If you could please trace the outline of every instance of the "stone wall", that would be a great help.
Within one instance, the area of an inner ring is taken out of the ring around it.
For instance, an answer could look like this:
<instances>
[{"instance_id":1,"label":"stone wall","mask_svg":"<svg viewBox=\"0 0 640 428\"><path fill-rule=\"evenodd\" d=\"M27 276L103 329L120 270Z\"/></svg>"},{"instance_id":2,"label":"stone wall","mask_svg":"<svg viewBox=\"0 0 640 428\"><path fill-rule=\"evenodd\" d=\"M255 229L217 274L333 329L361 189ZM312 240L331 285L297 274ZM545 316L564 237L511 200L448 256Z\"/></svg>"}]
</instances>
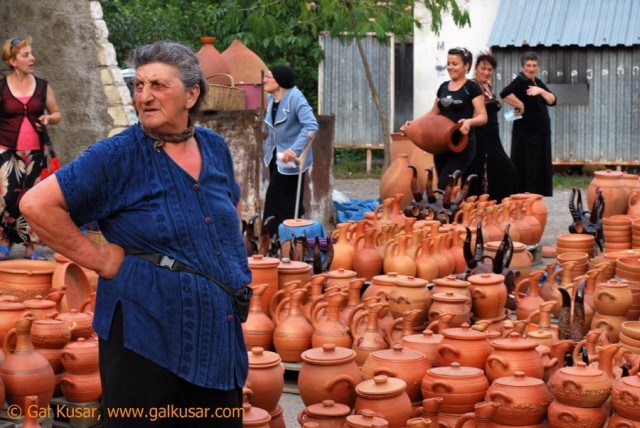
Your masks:
<instances>
[{"instance_id":1,"label":"stone wall","mask_svg":"<svg viewBox=\"0 0 640 428\"><path fill-rule=\"evenodd\" d=\"M50 135L62 164L67 163L95 142L119 131L136 120L129 93L117 65L115 51L112 44L108 42L108 31L102 15L102 9L98 1L76 0L59 1L53 0L26 1L20 0L2 0L3 6L0 10L0 34L2 41L12 37L24 38L30 35L33 39L33 49L36 60L36 75L49 81L52 87L62 115L62 123L49 127ZM3 74L9 70L3 63L1 69Z\"/></svg>"}]
</instances>

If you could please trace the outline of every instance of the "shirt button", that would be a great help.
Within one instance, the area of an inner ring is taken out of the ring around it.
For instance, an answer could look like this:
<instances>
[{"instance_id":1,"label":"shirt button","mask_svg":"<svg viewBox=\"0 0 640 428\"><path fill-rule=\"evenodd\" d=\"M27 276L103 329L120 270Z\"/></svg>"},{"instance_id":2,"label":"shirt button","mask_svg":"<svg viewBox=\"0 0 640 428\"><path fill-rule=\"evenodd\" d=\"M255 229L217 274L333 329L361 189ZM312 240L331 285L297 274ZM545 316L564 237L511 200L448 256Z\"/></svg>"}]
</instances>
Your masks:
<instances>
[{"instance_id":1,"label":"shirt button","mask_svg":"<svg viewBox=\"0 0 640 428\"><path fill-rule=\"evenodd\" d=\"M201 190L201 186L197 183L193 185L193 189L196 191L200 191Z\"/></svg>"},{"instance_id":2,"label":"shirt button","mask_svg":"<svg viewBox=\"0 0 640 428\"><path fill-rule=\"evenodd\" d=\"M233 322L234 318L234 316L230 314L227 317L228 322Z\"/></svg>"},{"instance_id":3,"label":"shirt button","mask_svg":"<svg viewBox=\"0 0 640 428\"><path fill-rule=\"evenodd\" d=\"M214 251L214 253L216 256L220 256L221 254L221 250L217 249Z\"/></svg>"},{"instance_id":4,"label":"shirt button","mask_svg":"<svg viewBox=\"0 0 640 428\"><path fill-rule=\"evenodd\" d=\"M207 216L204 220L205 224L209 225L210 224L212 223L212 218Z\"/></svg>"}]
</instances>

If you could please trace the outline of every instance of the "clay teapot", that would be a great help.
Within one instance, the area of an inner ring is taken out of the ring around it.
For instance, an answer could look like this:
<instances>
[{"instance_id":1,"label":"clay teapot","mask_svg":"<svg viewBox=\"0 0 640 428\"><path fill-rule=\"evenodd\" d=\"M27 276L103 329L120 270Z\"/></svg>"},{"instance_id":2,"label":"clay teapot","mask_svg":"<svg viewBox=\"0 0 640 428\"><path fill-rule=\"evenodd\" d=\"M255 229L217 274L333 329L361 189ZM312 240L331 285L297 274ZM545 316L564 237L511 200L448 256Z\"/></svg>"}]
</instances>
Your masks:
<instances>
[{"instance_id":1,"label":"clay teapot","mask_svg":"<svg viewBox=\"0 0 640 428\"><path fill-rule=\"evenodd\" d=\"M437 155L449 152L460 153L465 149L468 143L468 135L464 135L459 131L461 124L455 123L449 119L441 115L424 115L410 122L410 124L401 128L401 132L407 136L413 143L425 151Z\"/></svg>"}]
</instances>

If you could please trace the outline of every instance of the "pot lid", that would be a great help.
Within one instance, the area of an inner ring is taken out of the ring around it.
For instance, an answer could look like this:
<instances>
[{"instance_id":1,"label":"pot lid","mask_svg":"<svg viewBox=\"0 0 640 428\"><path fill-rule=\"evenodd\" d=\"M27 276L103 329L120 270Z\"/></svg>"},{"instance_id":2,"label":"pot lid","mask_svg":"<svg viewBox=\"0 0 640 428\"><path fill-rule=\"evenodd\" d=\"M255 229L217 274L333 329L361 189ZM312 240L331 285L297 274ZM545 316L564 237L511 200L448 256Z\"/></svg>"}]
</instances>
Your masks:
<instances>
[{"instance_id":1,"label":"pot lid","mask_svg":"<svg viewBox=\"0 0 640 428\"><path fill-rule=\"evenodd\" d=\"M400 278L394 281L394 284L399 286L414 287L425 287L428 285L428 281L424 279L418 278L411 276L407 276L409 277Z\"/></svg>"},{"instance_id":2,"label":"pot lid","mask_svg":"<svg viewBox=\"0 0 640 428\"><path fill-rule=\"evenodd\" d=\"M332 270L328 272L327 273L327 277L330 278L338 279L343 278L349 278L354 277L358 274L354 271L348 269L340 268L338 269Z\"/></svg>"},{"instance_id":3,"label":"pot lid","mask_svg":"<svg viewBox=\"0 0 640 428\"><path fill-rule=\"evenodd\" d=\"M280 263L280 259L268 257L266 257L260 254L255 254L248 258L248 263L250 268L270 268L277 267Z\"/></svg>"},{"instance_id":4,"label":"pot lid","mask_svg":"<svg viewBox=\"0 0 640 428\"><path fill-rule=\"evenodd\" d=\"M637 376L628 376L620 378L620 382L621 382L625 385L634 388L640 388L640 372L635 375Z\"/></svg>"},{"instance_id":5,"label":"pot lid","mask_svg":"<svg viewBox=\"0 0 640 428\"><path fill-rule=\"evenodd\" d=\"M594 367L586 365L586 363L579 361L576 365L569 367L564 367L559 369L559 371L569 376L596 377L605 374L604 371Z\"/></svg>"},{"instance_id":6,"label":"pot lid","mask_svg":"<svg viewBox=\"0 0 640 428\"><path fill-rule=\"evenodd\" d=\"M484 246L486 250L492 251L496 251L499 247L502 241L490 241L486 243L485 242ZM521 252L525 250L526 250L526 244L520 242L514 241L513 244L514 252Z\"/></svg>"},{"instance_id":7,"label":"pot lid","mask_svg":"<svg viewBox=\"0 0 640 428\"><path fill-rule=\"evenodd\" d=\"M372 277L371 282L372 284L381 285L379 284L386 285L394 285L396 280L408 277L395 272L390 272L383 275L377 275Z\"/></svg>"},{"instance_id":8,"label":"pot lid","mask_svg":"<svg viewBox=\"0 0 640 428\"><path fill-rule=\"evenodd\" d=\"M443 330L442 335L447 338L455 339L472 340L487 340L487 333L485 332L472 329L468 323L463 323L461 327L453 328L448 328Z\"/></svg>"},{"instance_id":9,"label":"pot lid","mask_svg":"<svg viewBox=\"0 0 640 428\"><path fill-rule=\"evenodd\" d=\"M452 275L442 278L437 278L432 281L436 286L451 287L458 287L462 288L467 287L471 284L467 281L456 278L454 275Z\"/></svg>"},{"instance_id":10,"label":"pot lid","mask_svg":"<svg viewBox=\"0 0 640 428\"><path fill-rule=\"evenodd\" d=\"M362 409L358 415L350 415L346 417L347 423L346 427L363 428L367 428L374 427L383 428L388 427L388 422L384 419L376 416L376 414L374 411L367 409Z\"/></svg>"},{"instance_id":11,"label":"pot lid","mask_svg":"<svg viewBox=\"0 0 640 428\"><path fill-rule=\"evenodd\" d=\"M45 299L42 295L37 295L32 299L28 299L23 302L27 308L40 309L38 308L46 309L51 308L56 306L56 302Z\"/></svg>"},{"instance_id":12,"label":"pot lid","mask_svg":"<svg viewBox=\"0 0 640 428\"><path fill-rule=\"evenodd\" d=\"M624 172L607 169L605 170L599 171L595 171L594 174L600 178L605 178L620 179L623 177L623 173Z\"/></svg>"},{"instance_id":13,"label":"pot lid","mask_svg":"<svg viewBox=\"0 0 640 428\"><path fill-rule=\"evenodd\" d=\"M346 363L355 359L356 353L354 350L347 348L334 346L336 345L332 343L326 343L321 347L317 347L306 350L300 355L303 361L311 364L322 365L333 365Z\"/></svg>"},{"instance_id":14,"label":"pot lid","mask_svg":"<svg viewBox=\"0 0 640 428\"><path fill-rule=\"evenodd\" d=\"M341 403L337 403L333 400L323 400L322 403L318 403L310 405L306 408L306 412L311 416L326 418L333 417L343 417L349 415L351 411L350 407L346 405Z\"/></svg>"},{"instance_id":15,"label":"pot lid","mask_svg":"<svg viewBox=\"0 0 640 428\"><path fill-rule=\"evenodd\" d=\"M507 376L498 378L493 381L493 384L495 384L507 387L530 387L535 386L544 385L544 381L540 379L533 377L526 376L526 373L522 371L517 371L511 376Z\"/></svg>"},{"instance_id":16,"label":"pot lid","mask_svg":"<svg viewBox=\"0 0 640 428\"><path fill-rule=\"evenodd\" d=\"M263 347L254 347L248 352L249 364L250 368L264 368L271 367L277 365L281 363L281 357L277 353L269 351L265 351Z\"/></svg>"},{"instance_id":17,"label":"pot lid","mask_svg":"<svg viewBox=\"0 0 640 428\"><path fill-rule=\"evenodd\" d=\"M58 314L57 319L62 319L66 321L93 321L93 315L88 312L80 312L76 309L72 309L68 311L70 312L65 312Z\"/></svg>"},{"instance_id":18,"label":"pot lid","mask_svg":"<svg viewBox=\"0 0 640 428\"><path fill-rule=\"evenodd\" d=\"M263 426L266 424L268 424L271 419L270 413L265 410L253 406L249 403L244 402L243 405L243 427L256 426Z\"/></svg>"},{"instance_id":19,"label":"pot lid","mask_svg":"<svg viewBox=\"0 0 640 428\"><path fill-rule=\"evenodd\" d=\"M412 362L425 360L426 356L421 352L420 352L406 348L399 344L395 344L391 349L384 349L372 352L370 355L372 358L385 361L402 362Z\"/></svg>"},{"instance_id":20,"label":"pot lid","mask_svg":"<svg viewBox=\"0 0 640 428\"><path fill-rule=\"evenodd\" d=\"M79 337L74 341L69 342L64 346L65 351L85 350L89 350L93 349L98 350L98 342L94 340L87 340L83 337Z\"/></svg>"},{"instance_id":21,"label":"pot lid","mask_svg":"<svg viewBox=\"0 0 640 428\"><path fill-rule=\"evenodd\" d=\"M446 292L439 292L431 294L432 299L440 302L449 303L466 303L469 299L469 297L465 295L452 292L451 290Z\"/></svg>"},{"instance_id":22,"label":"pot lid","mask_svg":"<svg viewBox=\"0 0 640 428\"><path fill-rule=\"evenodd\" d=\"M278 266L278 271L280 272L284 271L285 272L307 272L311 271L312 267L310 264L303 262L299 261L295 261L288 258L283 258Z\"/></svg>"},{"instance_id":23,"label":"pot lid","mask_svg":"<svg viewBox=\"0 0 640 428\"><path fill-rule=\"evenodd\" d=\"M546 330L538 329L538 330L527 332L527 337L530 337L538 339L545 339L552 338L553 336L552 332L548 330Z\"/></svg>"},{"instance_id":24,"label":"pot lid","mask_svg":"<svg viewBox=\"0 0 640 428\"><path fill-rule=\"evenodd\" d=\"M615 279L609 279L608 281L597 284L596 289L599 288L629 288L629 283L627 280L623 279L619 280Z\"/></svg>"},{"instance_id":25,"label":"pot lid","mask_svg":"<svg viewBox=\"0 0 640 428\"><path fill-rule=\"evenodd\" d=\"M474 285L487 285L499 283L504 281L504 276L500 274L488 273L483 273L481 274L477 274L469 276L467 280Z\"/></svg>"},{"instance_id":26,"label":"pot lid","mask_svg":"<svg viewBox=\"0 0 640 428\"><path fill-rule=\"evenodd\" d=\"M465 377L470 378L480 376L484 376L484 371L481 369L475 367L463 366L458 362L453 362L448 366L434 367L427 370L427 372L440 377L449 377L458 378Z\"/></svg>"},{"instance_id":27,"label":"pot lid","mask_svg":"<svg viewBox=\"0 0 640 428\"><path fill-rule=\"evenodd\" d=\"M0 300L0 311L5 310L23 310L27 308L23 302L15 301L10 301Z\"/></svg>"},{"instance_id":28,"label":"pot lid","mask_svg":"<svg viewBox=\"0 0 640 428\"><path fill-rule=\"evenodd\" d=\"M496 349L505 350L533 350L539 345L536 341L529 339L522 338L518 332L511 332L507 338L497 339L491 341L491 345Z\"/></svg>"},{"instance_id":29,"label":"pot lid","mask_svg":"<svg viewBox=\"0 0 640 428\"><path fill-rule=\"evenodd\" d=\"M387 376L385 375L378 375L371 379L359 383L356 387L356 393L361 395L376 396L382 396L386 395L395 396L400 394L405 391L407 385L405 381L401 379Z\"/></svg>"},{"instance_id":30,"label":"pot lid","mask_svg":"<svg viewBox=\"0 0 640 428\"><path fill-rule=\"evenodd\" d=\"M437 334L430 330L426 329L420 334L416 334L404 336L401 338L401 342L413 343L426 344L437 344L441 342L443 338L442 334Z\"/></svg>"}]
</instances>

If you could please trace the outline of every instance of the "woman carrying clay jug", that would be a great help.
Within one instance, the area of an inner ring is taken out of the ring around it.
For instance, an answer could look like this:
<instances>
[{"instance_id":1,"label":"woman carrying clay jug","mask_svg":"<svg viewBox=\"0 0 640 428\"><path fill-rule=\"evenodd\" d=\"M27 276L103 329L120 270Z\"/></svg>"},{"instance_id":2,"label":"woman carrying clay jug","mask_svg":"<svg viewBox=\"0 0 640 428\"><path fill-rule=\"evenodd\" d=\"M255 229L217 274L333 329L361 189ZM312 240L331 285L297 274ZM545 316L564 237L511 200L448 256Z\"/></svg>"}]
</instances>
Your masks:
<instances>
[{"instance_id":1,"label":"woman carrying clay jug","mask_svg":"<svg viewBox=\"0 0 640 428\"><path fill-rule=\"evenodd\" d=\"M463 124L459 130L461 134L468 135L469 139L467 147L459 153L450 152L434 155L434 161L438 178L438 188L444 190L447 185L449 176L457 170L462 172L463 178L467 176L467 171L474 158L476 149L476 141L473 127L484 125L487 121L487 115L481 87L475 82L467 78L474 56L465 48L458 47L449 49L447 59L447 70L451 80L443 82L438 89L432 109L424 115L441 115L450 119L455 123ZM412 121L407 121L401 129L402 133Z\"/></svg>"}]
</instances>

